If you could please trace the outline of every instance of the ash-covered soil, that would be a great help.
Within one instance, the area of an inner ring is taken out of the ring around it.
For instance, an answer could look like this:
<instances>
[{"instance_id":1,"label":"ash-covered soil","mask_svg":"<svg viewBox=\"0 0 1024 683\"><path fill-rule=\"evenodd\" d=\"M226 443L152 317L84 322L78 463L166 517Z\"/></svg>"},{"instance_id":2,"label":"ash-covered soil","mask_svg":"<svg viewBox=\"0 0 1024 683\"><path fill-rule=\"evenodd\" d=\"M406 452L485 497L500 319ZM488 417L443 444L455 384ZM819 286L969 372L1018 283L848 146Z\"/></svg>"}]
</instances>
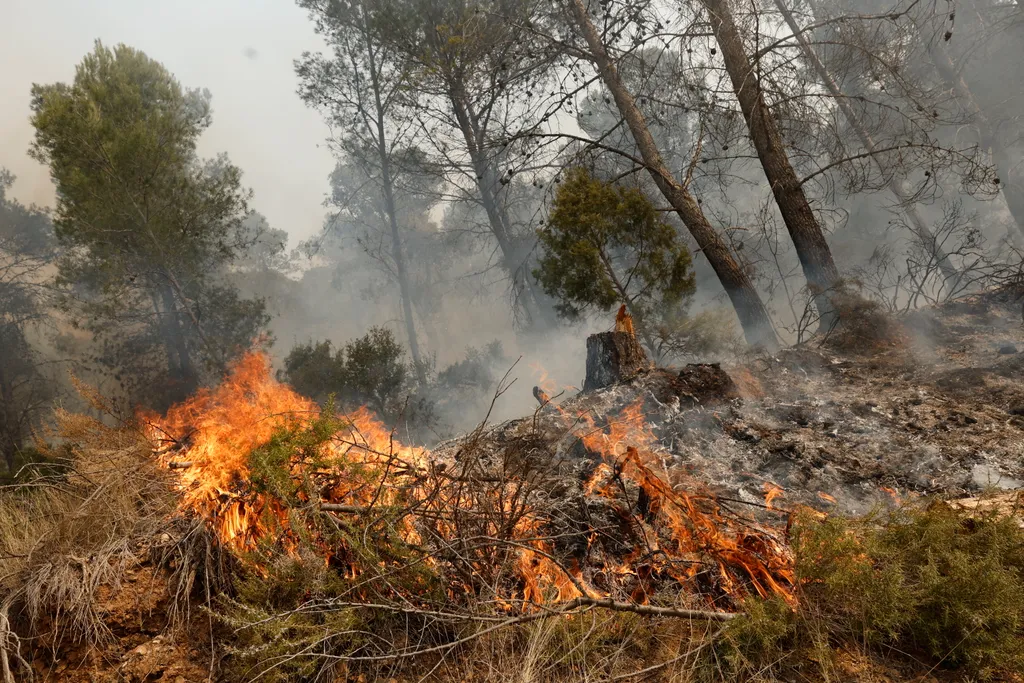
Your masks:
<instances>
[{"instance_id":1,"label":"ash-covered soil","mask_svg":"<svg viewBox=\"0 0 1024 683\"><path fill-rule=\"evenodd\" d=\"M657 456L673 486L707 485L724 501L764 504L766 490L779 486L784 493L773 504L782 507L797 503L840 513L861 514L912 495L969 496L989 488L1008 489L1024 488L1024 329L1020 299L1005 290L902 316L891 338L880 345L875 337L863 346L846 337L839 352L830 340L769 354L750 355L726 364L652 370L627 383L567 398L539 409L536 415L498 425L485 432L480 442L498 449L515 436L542 435L546 444L533 457L551 458L544 465L585 477L594 454L581 441L581 435L615 431L609 425L638 405L655 440L647 447ZM455 441L434 450L439 459L455 457L462 445Z\"/></svg>"}]
</instances>

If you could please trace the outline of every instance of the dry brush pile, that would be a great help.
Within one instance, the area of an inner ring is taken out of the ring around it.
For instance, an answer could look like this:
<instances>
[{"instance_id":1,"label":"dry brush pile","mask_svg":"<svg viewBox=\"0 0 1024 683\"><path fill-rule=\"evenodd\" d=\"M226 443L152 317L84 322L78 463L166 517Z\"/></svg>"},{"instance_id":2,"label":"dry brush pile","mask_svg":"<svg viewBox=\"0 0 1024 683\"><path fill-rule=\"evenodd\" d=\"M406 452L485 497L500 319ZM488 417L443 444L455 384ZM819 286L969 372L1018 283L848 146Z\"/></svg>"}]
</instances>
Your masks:
<instances>
[{"instance_id":1,"label":"dry brush pile","mask_svg":"<svg viewBox=\"0 0 1024 683\"><path fill-rule=\"evenodd\" d=\"M273 380L265 357L250 354L216 389L203 391L164 415L142 415L136 425L113 429L85 417L62 414L53 467L0 497L3 662L6 681L39 669L38 650L62 651L74 643L96 646L112 638L99 595L117 585L127 568L147 562L163 569L170 631L195 639L197 623L211 658L208 672L225 680L344 680L348 677L505 680L513 669L521 680L768 680L780 678L848 679L864 673L864 661L889 672L914 666L955 667L982 678L1021 670L1024 635L1024 547L1017 500L970 508L918 501L851 522L784 501L792 496L766 481L759 501L731 499L701 483L701 471L670 465L663 442L667 425L649 424L672 398L675 413L707 417L728 439L745 444L728 407L757 380L724 374L717 366L693 366L682 373L648 370L634 385L615 385L591 397L556 405L539 389L540 409L528 418L479 429L431 451L401 445L365 410L344 416L320 407ZM706 429L687 420L680 429Z\"/></svg>"}]
</instances>

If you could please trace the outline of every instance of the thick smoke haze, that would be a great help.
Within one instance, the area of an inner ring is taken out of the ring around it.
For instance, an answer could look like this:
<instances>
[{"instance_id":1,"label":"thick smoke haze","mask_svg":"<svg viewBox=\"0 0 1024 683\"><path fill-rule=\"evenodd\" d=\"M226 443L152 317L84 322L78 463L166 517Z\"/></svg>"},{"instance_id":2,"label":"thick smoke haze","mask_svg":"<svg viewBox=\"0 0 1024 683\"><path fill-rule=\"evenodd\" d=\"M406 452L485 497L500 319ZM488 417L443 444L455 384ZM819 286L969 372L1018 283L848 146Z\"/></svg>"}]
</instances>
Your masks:
<instances>
[{"instance_id":1,"label":"thick smoke haze","mask_svg":"<svg viewBox=\"0 0 1024 683\"><path fill-rule=\"evenodd\" d=\"M237 190L253 190L248 210L210 220L214 230L245 221L260 243L208 251L184 266L191 292L171 276L144 286L135 277L154 263L141 259L74 302L90 333L52 343L106 368L111 387L132 374L117 366L115 344L96 349L102 315L84 314L88 298L121 286L138 298L104 331L116 342L142 330L145 370L177 364L181 394L214 380L236 348L266 330L274 339L271 358L289 381L302 375L287 359L328 339L334 349L384 327L405 355L405 390L434 403L447 426L465 430L486 412L493 383L516 361L515 386L498 401L492 420L514 417L534 409L533 384L555 393L582 385L587 334L609 329L619 304L628 306L651 354L664 364L729 357L740 338L769 349L805 340L839 321L839 307L855 299L890 314L942 302L1017 278L1024 222L1022 158L1019 6L978 0L958 16L907 1L890 10L874 0L834 0L818 3L641 2L635 13L612 3L600 20L621 27L603 32L584 3L412 0L331 4L306 0L140 2L7 1L0 30L1 164L18 178L5 184L5 201L54 207L50 170L26 155L35 134L30 121L32 84L69 83L96 40L137 50L185 87L210 93L213 123L185 143L199 146L191 168L222 153L242 174ZM552 228L555 205L576 170L593 180L565 194L566 215ZM733 33L704 30L726 12L735 12ZM338 383L338 358L319 358L317 371ZM201 328L206 323L223 333L216 353ZM616 206L635 200L628 215L603 222ZM587 210L610 193L617 198L604 213ZM803 25L808 42L785 40ZM87 263L100 278L112 264ZM83 234L96 216L78 217Z\"/></svg>"}]
</instances>

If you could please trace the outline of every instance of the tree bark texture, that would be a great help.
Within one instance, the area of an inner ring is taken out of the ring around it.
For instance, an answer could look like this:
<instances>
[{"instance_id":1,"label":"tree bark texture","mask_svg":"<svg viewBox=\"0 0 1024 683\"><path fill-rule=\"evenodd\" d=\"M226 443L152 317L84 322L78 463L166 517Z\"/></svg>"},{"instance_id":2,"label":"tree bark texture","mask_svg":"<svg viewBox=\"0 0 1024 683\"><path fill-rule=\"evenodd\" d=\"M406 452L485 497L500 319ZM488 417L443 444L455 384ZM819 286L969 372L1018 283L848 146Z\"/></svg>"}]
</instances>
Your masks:
<instances>
[{"instance_id":1,"label":"tree bark texture","mask_svg":"<svg viewBox=\"0 0 1024 683\"><path fill-rule=\"evenodd\" d=\"M159 289L164 309L165 333L168 337L164 340L169 349L169 359L172 353L178 362L169 367L170 373L182 383L182 390L186 396L194 392L198 385L198 375L194 368L188 346L183 322L181 318L176 299L170 285L164 284Z\"/></svg>"},{"instance_id":2,"label":"tree bark texture","mask_svg":"<svg viewBox=\"0 0 1024 683\"><path fill-rule=\"evenodd\" d=\"M816 305L824 323L830 322L836 315L829 295L840 285L840 276L823 232L813 212L786 152L779 127L765 100L758 75L744 49L741 37L727 0L700 0L707 11L731 81L760 161L778 207L796 250L807 282L815 296Z\"/></svg>"},{"instance_id":3,"label":"tree bark texture","mask_svg":"<svg viewBox=\"0 0 1024 683\"><path fill-rule=\"evenodd\" d=\"M588 336L587 343L586 375L583 387L584 392L604 388L629 379L650 368L651 364L636 336L627 332L613 331Z\"/></svg>"},{"instance_id":4,"label":"tree bark texture","mask_svg":"<svg viewBox=\"0 0 1024 683\"><path fill-rule=\"evenodd\" d=\"M14 475L15 455L21 444L21 425L15 414L15 400L13 387L2 366L0 366L0 451L6 463L9 475Z\"/></svg>"},{"instance_id":5,"label":"tree bark texture","mask_svg":"<svg viewBox=\"0 0 1024 683\"><path fill-rule=\"evenodd\" d=\"M879 147L850 103L850 100L836 82L819 57L783 0L773 0L802 49L806 60L810 64L826 87L866 151L872 154L872 159L884 177L887 173L880 160L874 153ZM909 221L912 231L922 246L935 260L944 277L948 281L956 282L960 277L959 271L954 267L949 258L905 192L901 182L890 173L887 185L890 191L895 197Z\"/></svg>"},{"instance_id":6,"label":"tree bark texture","mask_svg":"<svg viewBox=\"0 0 1024 683\"><path fill-rule=\"evenodd\" d=\"M748 344L777 349L778 341L767 311L747 273L742 269L721 235L711 226L699 205L687 188L676 180L664 161L643 115L623 82L581 0L569 0L570 8L604 82L629 128L640 152L644 165L662 194L677 213L716 273L736 312Z\"/></svg>"}]
</instances>

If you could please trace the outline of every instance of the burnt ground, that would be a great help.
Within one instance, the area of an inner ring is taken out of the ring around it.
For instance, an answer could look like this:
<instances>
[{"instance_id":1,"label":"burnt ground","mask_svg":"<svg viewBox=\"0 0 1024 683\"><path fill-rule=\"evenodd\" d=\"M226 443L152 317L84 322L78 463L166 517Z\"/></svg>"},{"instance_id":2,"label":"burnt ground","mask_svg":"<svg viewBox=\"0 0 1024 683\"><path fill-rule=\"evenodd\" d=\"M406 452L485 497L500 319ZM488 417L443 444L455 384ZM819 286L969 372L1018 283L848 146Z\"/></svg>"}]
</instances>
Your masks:
<instances>
[{"instance_id":1,"label":"burnt ground","mask_svg":"<svg viewBox=\"0 0 1024 683\"><path fill-rule=\"evenodd\" d=\"M841 350L829 343L745 356L727 364L651 370L623 384L572 397L538 409L536 414L490 427L473 438L477 452L501 453L507 444L527 444L523 453L554 474L548 498L579 501L585 479L600 456L582 443L581 435L612 431L630 407L639 407L653 441L644 444L676 489L710 488L722 503L779 523L784 520L763 509L766 485L784 490L774 504L784 509L797 504L848 514L861 514L910 496L934 494L964 499L991 488L1024 489L1024 330L1019 299L996 293L902 317L896 334L882 344L869 335L862 346L845 339ZM96 649L79 644L50 654L44 641L35 649L36 681L189 681L210 679L208 620L186 633L169 626L167 578L147 560L140 560L115 587L102 590L97 608L113 636ZM891 666L837 653L851 680L908 680ZM465 457L466 438L440 445L432 454L441 462ZM612 517L612 507L586 496L589 514Z\"/></svg>"},{"instance_id":2,"label":"burnt ground","mask_svg":"<svg viewBox=\"0 0 1024 683\"><path fill-rule=\"evenodd\" d=\"M546 433L551 453L559 462L571 464L594 455L581 446L579 435L591 430L578 417L589 415L599 430L637 400L657 441L650 447L677 488L698 482L711 488L724 500L763 503L766 483L784 489L778 505L798 503L845 514L862 514L910 495L971 496L990 488L1009 489L1024 487L1024 329L1020 300L1004 291L902 316L884 342L869 334L863 344L846 337L839 352L831 341L741 358L722 366L700 365L650 371L626 383L565 399L557 406L544 406L533 416L498 425L483 435L496 446L523 432ZM434 451L440 459L452 455L453 444Z\"/></svg>"}]
</instances>

